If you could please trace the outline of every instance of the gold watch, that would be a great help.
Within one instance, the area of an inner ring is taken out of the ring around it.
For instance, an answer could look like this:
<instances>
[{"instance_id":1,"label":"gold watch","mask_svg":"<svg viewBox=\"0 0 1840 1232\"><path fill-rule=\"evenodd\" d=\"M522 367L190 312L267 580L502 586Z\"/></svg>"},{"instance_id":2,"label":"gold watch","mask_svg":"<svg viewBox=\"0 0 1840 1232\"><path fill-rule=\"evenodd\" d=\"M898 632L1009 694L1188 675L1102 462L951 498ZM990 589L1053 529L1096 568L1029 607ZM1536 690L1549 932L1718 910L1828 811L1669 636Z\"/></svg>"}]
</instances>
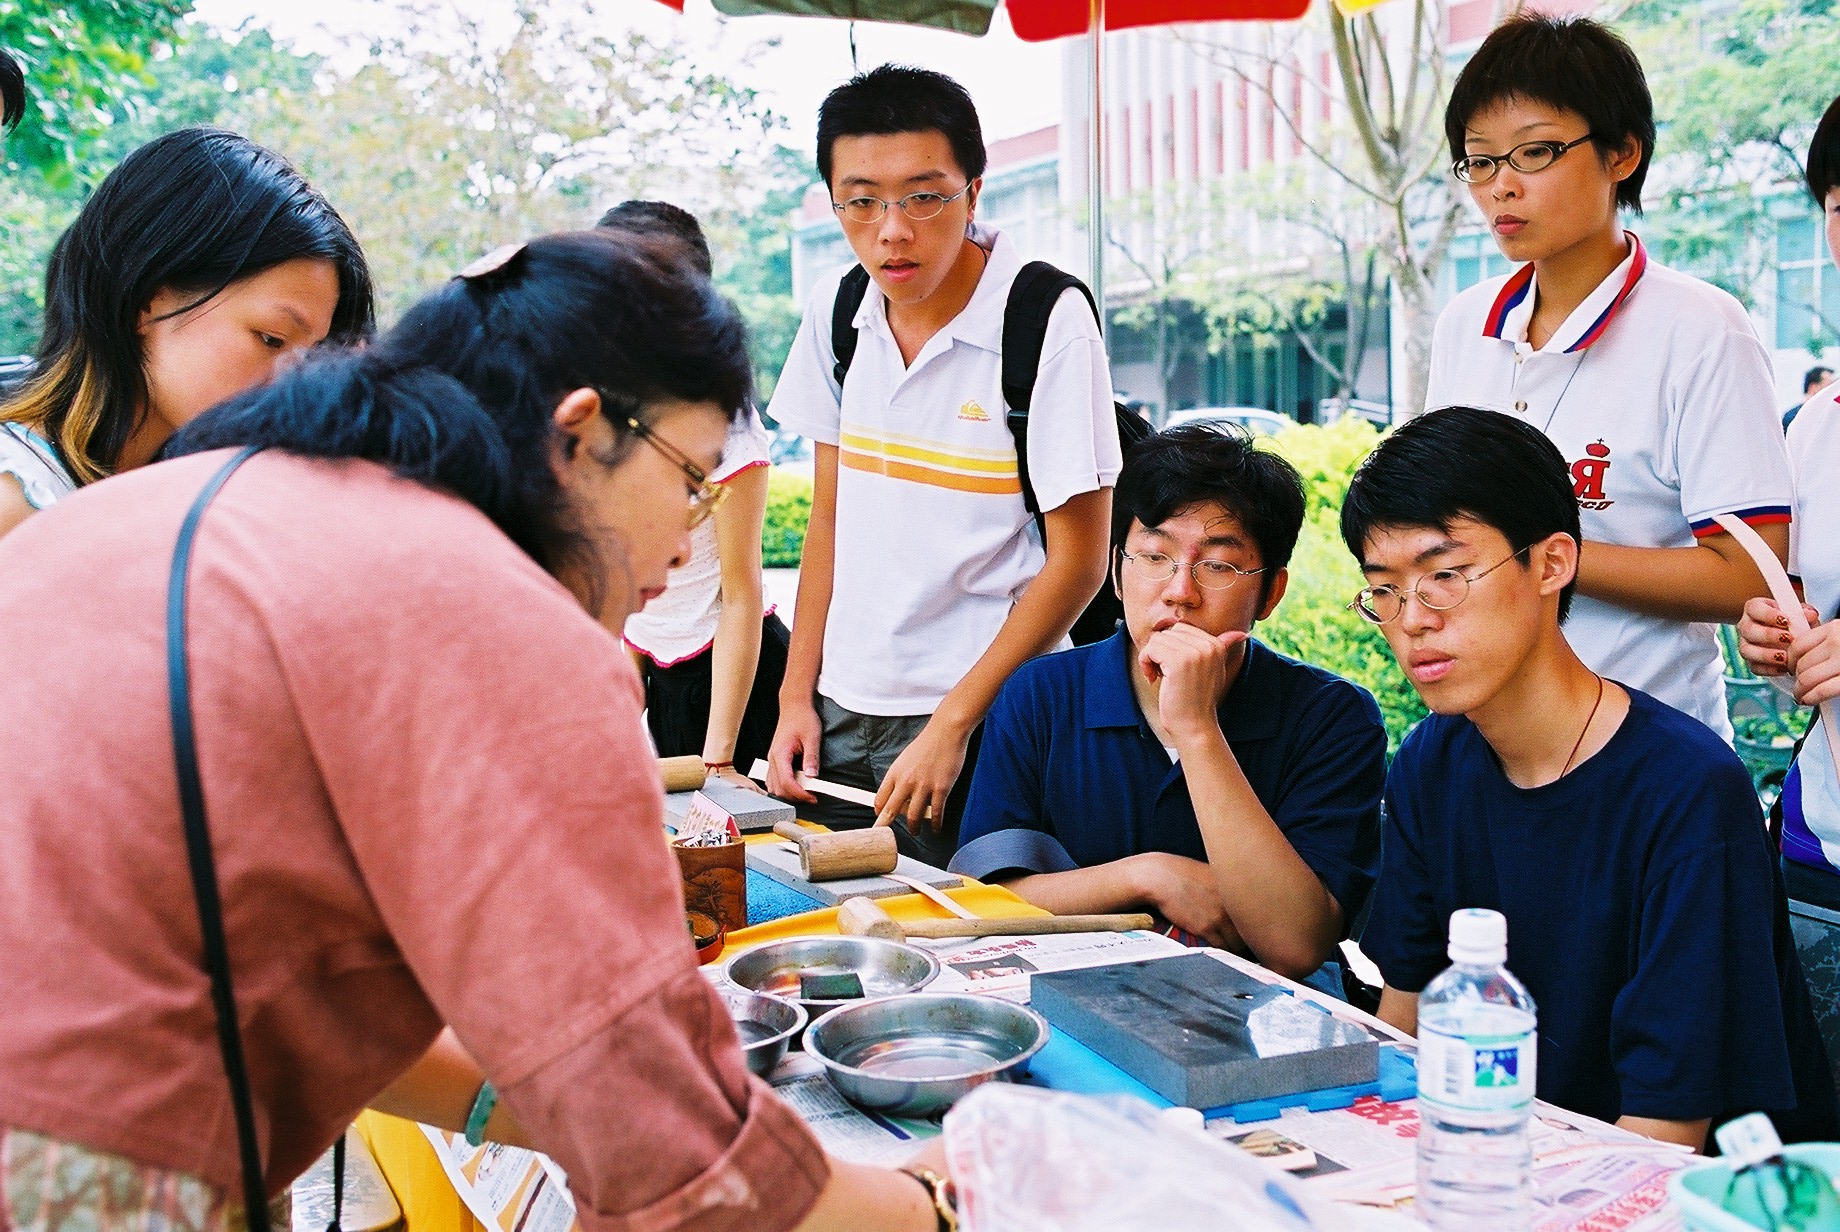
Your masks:
<instances>
[{"instance_id":1,"label":"gold watch","mask_svg":"<svg viewBox=\"0 0 1840 1232\"><path fill-rule=\"evenodd\" d=\"M952 1181L947 1177L927 1167L915 1165L898 1169L920 1182L927 1190L937 1219L937 1232L958 1232L958 1217L955 1192Z\"/></svg>"}]
</instances>

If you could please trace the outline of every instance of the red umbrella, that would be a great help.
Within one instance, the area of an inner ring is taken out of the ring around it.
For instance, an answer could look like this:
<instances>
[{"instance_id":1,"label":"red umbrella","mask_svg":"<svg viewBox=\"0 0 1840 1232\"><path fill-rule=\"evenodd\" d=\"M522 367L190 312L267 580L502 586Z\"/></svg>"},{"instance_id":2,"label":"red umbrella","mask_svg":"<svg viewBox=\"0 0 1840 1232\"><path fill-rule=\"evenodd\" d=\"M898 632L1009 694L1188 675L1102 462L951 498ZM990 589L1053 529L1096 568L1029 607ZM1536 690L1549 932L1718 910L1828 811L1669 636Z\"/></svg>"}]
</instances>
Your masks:
<instances>
[{"instance_id":1,"label":"red umbrella","mask_svg":"<svg viewBox=\"0 0 1840 1232\"><path fill-rule=\"evenodd\" d=\"M1227 20L1278 21L1298 19L1307 11L1309 0L1114 0L1108 8L1107 0L1004 0L1015 32L1029 42L1079 35L1092 39L1090 78L1094 107L1089 194L1093 292L1103 305L1103 117L1100 31L1178 23ZM976 35L986 34L999 0L712 0L717 10L730 15L798 15L922 25ZM659 0L681 13L685 0Z\"/></svg>"}]
</instances>

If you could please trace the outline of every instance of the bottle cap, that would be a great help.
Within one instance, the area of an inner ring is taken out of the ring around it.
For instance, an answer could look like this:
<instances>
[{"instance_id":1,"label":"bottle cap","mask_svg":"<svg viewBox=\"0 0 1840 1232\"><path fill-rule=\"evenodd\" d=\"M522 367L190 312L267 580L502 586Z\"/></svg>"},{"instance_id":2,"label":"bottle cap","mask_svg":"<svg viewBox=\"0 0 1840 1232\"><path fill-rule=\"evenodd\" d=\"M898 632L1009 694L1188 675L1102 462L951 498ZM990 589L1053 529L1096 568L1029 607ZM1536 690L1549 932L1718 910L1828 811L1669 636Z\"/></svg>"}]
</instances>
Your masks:
<instances>
[{"instance_id":1,"label":"bottle cap","mask_svg":"<svg viewBox=\"0 0 1840 1232\"><path fill-rule=\"evenodd\" d=\"M1450 922L1448 957L1455 963L1476 965L1501 966L1507 961L1507 927L1505 917L1498 911L1471 908L1453 912Z\"/></svg>"},{"instance_id":2,"label":"bottle cap","mask_svg":"<svg viewBox=\"0 0 1840 1232\"><path fill-rule=\"evenodd\" d=\"M1762 1112L1754 1112L1733 1120L1719 1127L1714 1136L1722 1154L1737 1169L1753 1166L1783 1154L1783 1144L1768 1115Z\"/></svg>"}]
</instances>

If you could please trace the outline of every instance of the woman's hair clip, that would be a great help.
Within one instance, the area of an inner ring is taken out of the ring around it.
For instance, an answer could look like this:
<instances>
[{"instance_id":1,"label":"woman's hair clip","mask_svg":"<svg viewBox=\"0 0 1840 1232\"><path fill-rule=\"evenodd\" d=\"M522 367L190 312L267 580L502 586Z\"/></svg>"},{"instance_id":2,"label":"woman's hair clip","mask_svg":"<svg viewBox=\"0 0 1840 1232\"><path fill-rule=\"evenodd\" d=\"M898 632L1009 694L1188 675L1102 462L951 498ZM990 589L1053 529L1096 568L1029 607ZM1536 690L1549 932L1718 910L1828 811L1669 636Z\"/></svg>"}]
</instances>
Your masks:
<instances>
[{"instance_id":1,"label":"woman's hair clip","mask_svg":"<svg viewBox=\"0 0 1840 1232\"><path fill-rule=\"evenodd\" d=\"M504 269L528 248L527 242L518 242L501 246L482 256L459 271L456 277L469 282L484 278Z\"/></svg>"}]
</instances>

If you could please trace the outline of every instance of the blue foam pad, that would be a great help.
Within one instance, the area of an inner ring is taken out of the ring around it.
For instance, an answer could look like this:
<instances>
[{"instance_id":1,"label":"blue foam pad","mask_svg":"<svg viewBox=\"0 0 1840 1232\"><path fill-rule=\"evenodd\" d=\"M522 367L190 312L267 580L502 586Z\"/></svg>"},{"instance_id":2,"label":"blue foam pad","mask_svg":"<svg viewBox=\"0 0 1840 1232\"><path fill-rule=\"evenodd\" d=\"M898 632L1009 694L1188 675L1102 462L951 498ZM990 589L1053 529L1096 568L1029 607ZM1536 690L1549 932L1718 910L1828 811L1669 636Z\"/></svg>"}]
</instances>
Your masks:
<instances>
[{"instance_id":1,"label":"blue foam pad","mask_svg":"<svg viewBox=\"0 0 1840 1232\"><path fill-rule=\"evenodd\" d=\"M1172 1106L1170 1102L1064 1032L1056 1031L1030 1064L1030 1083L1051 1089L1091 1095L1131 1094L1161 1108ZM1286 1107L1304 1107L1314 1112L1347 1107L1363 1096L1375 1095L1390 1102L1414 1097L1416 1093L1416 1070L1413 1058L1397 1048L1383 1043L1379 1050L1379 1078L1378 1082L1299 1093L1294 1095L1204 1110L1208 1119L1227 1118L1244 1124L1274 1118Z\"/></svg>"},{"instance_id":2,"label":"blue foam pad","mask_svg":"<svg viewBox=\"0 0 1840 1232\"><path fill-rule=\"evenodd\" d=\"M822 909L828 905L810 898L750 869L747 873L746 887L748 910L748 922L750 926L769 922L793 915Z\"/></svg>"}]
</instances>

